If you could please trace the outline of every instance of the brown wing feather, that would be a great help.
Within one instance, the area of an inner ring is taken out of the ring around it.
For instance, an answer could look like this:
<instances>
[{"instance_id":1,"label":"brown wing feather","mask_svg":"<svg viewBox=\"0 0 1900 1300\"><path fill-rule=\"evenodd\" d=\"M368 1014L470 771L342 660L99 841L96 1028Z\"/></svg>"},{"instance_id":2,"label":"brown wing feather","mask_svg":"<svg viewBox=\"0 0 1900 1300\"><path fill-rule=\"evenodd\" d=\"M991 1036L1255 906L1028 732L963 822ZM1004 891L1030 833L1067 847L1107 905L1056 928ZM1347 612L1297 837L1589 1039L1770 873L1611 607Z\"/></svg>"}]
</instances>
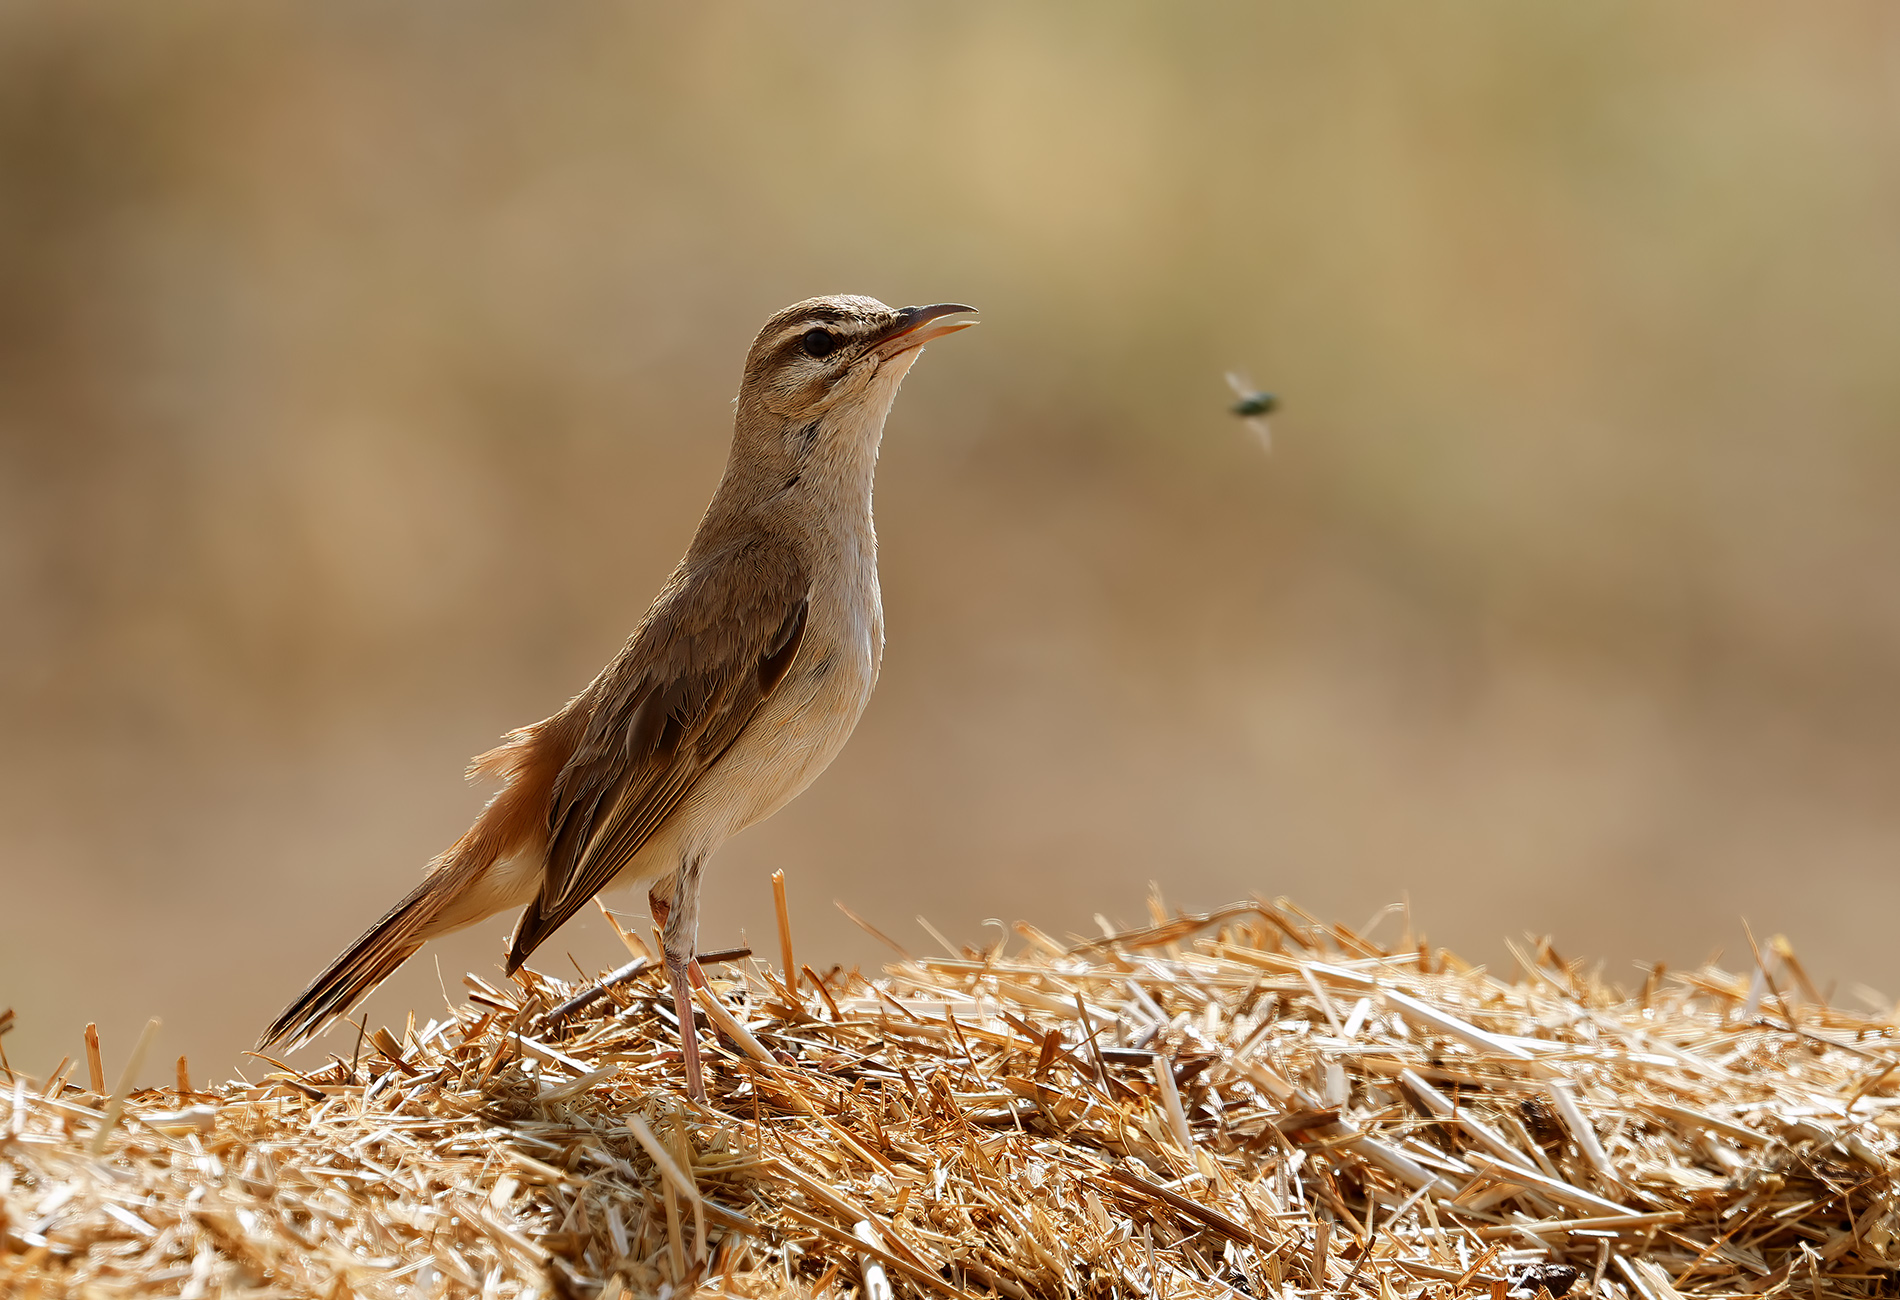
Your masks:
<instances>
[{"instance_id":1,"label":"brown wing feather","mask_svg":"<svg viewBox=\"0 0 1900 1300\"><path fill-rule=\"evenodd\" d=\"M549 810L549 847L545 883L517 926L506 968L511 974L534 948L616 877L738 736L789 670L803 636L809 591L808 577L788 545L756 536L739 541L726 554L677 573L620 656L589 689L593 704L586 732L555 783Z\"/></svg>"}]
</instances>

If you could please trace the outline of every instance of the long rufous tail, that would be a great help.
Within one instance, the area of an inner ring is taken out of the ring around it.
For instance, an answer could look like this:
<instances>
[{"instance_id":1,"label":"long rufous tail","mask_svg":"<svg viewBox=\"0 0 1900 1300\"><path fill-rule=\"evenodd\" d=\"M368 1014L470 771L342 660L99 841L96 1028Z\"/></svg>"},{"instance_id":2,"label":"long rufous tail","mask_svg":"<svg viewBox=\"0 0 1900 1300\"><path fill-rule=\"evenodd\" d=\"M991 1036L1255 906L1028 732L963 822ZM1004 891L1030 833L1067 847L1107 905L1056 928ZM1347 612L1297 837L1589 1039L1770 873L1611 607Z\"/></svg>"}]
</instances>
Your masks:
<instances>
[{"instance_id":1,"label":"long rufous tail","mask_svg":"<svg viewBox=\"0 0 1900 1300\"><path fill-rule=\"evenodd\" d=\"M509 734L501 746L475 758L470 775L499 776L506 782L465 835L433 864L425 879L332 962L268 1027L259 1043L260 1051L282 1042L297 1048L356 1006L430 939L462 928L533 898L540 879L540 854L533 846L545 844L546 809L550 790L586 719L571 707L552 718ZM518 871L503 870L516 855L527 853Z\"/></svg>"},{"instance_id":2,"label":"long rufous tail","mask_svg":"<svg viewBox=\"0 0 1900 1300\"><path fill-rule=\"evenodd\" d=\"M347 1013L425 944L441 883L432 876L424 880L331 963L269 1026L257 1044L260 1051L282 1042L294 1050Z\"/></svg>"}]
</instances>

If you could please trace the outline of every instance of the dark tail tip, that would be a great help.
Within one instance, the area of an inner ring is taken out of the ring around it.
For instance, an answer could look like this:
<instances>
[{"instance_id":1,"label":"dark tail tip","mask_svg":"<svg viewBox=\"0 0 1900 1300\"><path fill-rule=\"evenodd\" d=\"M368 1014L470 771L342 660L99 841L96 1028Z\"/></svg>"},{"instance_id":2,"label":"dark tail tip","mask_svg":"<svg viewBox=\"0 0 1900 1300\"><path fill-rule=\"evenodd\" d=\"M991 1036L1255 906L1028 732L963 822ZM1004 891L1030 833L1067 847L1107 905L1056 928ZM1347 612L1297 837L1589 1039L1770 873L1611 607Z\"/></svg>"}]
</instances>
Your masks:
<instances>
[{"instance_id":1,"label":"dark tail tip","mask_svg":"<svg viewBox=\"0 0 1900 1300\"><path fill-rule=\"evenodd\" d=\"M259 1041L258 1051L282 1044L293 1050L321 1033L331 1023L349 1012L422 946L412 944L364 955L369 959L350 962L354 949L330 967L270 1024Z\"/></svg>"},{"instance_id":2,"label":"dark tail tip","mask_svg":"<svg viewBox=\"0 0 1900 1300\"><path fill-rule=\"evenodd\" d=\"M416 933L426 918L432 893L427 879L335 959L265 1030L257 1050L283 1044L294 1050L318 1034L334 1020L346 1014L423 945Z\"/></svg>"},{"instance_id":3,"label":"dark tail tip","mask_svg":"<svg viewBox=\"0 0 1900 1300\"><path fill-rule=\"evenodd\" d=\"M543 899L538 895L522 913L511 939L509 953L504 964L504 975L511 977L523 966L531 953L567 918L565 914L556 919L546 914L543 909Z\"/></svg>"}]
</instances>

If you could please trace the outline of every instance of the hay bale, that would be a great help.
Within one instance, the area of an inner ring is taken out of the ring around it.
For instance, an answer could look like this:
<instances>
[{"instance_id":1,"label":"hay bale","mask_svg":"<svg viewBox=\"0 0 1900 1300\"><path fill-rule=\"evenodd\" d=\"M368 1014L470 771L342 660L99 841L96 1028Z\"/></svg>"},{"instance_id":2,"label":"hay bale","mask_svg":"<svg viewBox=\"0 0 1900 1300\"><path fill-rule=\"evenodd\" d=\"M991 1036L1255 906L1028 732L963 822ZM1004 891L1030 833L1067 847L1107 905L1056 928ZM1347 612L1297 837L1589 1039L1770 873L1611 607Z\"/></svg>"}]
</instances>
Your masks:
<instances>
[{"instance_id":1,"label":"hay bale","mask_svg":"<svg viewBox=\"0 0 1900 1300\"><path fill-rule=\"evenodd\" d=\"M1231 1297L1325 1293L1379 1298L1570 1294L1649 1300L1688 1295L1890 1295L1900 1255L1894 1164L1900 1034L1891 1019L1827 1007L1782 945L1745 978L1714 968L1652 978L1630 995L1538 945L1506 981L1407 935L1387 947L1286 904L1254 902L1199 916L1157 916L1151 928L1065 944L1020 925L1021 947L902 959L873 981L852 972L787 979L754 960L714 967L723 1046L710 1049L712 1108L687 1103L665 984L642 961L586 986L527 972L505 990L469 976L470 1000L448 1019L367 1036L349 1060L203 1091L151 1090L116 1099L14 1074L0 1097L0 1291L9 1296L453 1296L790 1295Z\"/></svg>"}]
</instances>

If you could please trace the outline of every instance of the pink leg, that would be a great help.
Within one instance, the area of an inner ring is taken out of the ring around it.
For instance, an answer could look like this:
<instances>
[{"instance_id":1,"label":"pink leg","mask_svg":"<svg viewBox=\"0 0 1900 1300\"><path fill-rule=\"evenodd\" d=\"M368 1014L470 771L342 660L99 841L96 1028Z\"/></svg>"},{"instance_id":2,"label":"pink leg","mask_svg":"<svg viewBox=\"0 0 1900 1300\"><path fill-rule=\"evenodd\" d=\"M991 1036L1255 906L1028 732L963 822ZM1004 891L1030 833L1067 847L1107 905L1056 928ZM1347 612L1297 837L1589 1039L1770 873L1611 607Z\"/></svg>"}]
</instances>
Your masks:
<instances>
[{"instance_id":1,"label":"pink leg","mask_svg":"<svg viewBox=\"0 0 1900 1300\"><path fill-rule=\"evenodd\" d=\"M694 1019L694 1004L688 985L688 967L677 964L669 957L666 964L680 1026L683 1060L689 1097L695 1102L703 1104L707 1099Z\"/></svg>"},{"instance_id":2,"label":"pink leg","mask_svg":"<svg viewBox=\"0 0 1900 1300\"><path fill-rule=\"evenodd\" d=\"M649 904L656 925L662 932L665 964L680 1023L683 1060L689 1096L694 1102L703 1104L707 1100L689 983L706 989L706 982L694 952L696 946L699 864L697 860L679 872L665 898L656 890L649 893ZM676 912L674 903L684 904Z\"/></svg>"}]
</instances>

